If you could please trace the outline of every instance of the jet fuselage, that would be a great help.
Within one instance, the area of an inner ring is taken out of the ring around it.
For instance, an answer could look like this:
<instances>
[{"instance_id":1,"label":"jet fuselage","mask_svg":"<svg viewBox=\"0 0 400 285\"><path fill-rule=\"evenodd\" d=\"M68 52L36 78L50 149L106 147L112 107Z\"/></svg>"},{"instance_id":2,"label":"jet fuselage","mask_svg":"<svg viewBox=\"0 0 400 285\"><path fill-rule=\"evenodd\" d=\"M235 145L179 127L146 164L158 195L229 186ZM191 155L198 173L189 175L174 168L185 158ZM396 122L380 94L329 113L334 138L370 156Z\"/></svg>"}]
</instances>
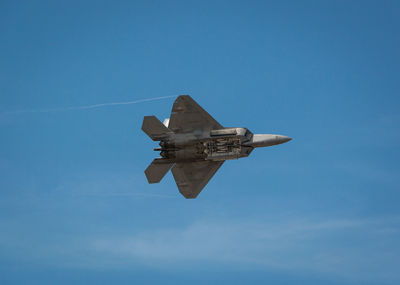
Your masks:
<instances>
[{"instance_id":1,"label":"jet fuselage","mask_svg":"<svg viewBox=\"0 0 400 285\"><path fill-rule=\"evenodd\" d=\"M252 134L247 128L223 128L225 129L213 130L207 135L197 137L193 135L181 134L177 134L171 135L168 139L159 141L161 148L155 148L154 151L160 151L161 157L175 162L208 160L215 161L219 161L235 159L246 157L250 154L255 147L265 147L283 143L291 140L287 136L264 134Z\"/></svg>"}]
</instances>

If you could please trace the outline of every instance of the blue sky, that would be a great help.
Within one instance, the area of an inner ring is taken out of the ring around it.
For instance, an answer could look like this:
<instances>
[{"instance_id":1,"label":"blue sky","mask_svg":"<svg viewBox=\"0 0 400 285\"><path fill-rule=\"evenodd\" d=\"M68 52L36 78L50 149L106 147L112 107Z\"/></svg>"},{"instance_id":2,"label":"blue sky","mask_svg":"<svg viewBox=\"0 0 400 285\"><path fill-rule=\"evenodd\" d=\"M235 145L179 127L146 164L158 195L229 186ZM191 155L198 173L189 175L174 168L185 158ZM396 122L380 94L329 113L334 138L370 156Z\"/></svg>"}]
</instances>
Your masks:
<instances>
[{"instance_id":1,"label":"blue sky","mask_svg":"<svg viewBox=\"0 0 400 285\"><path fill-rule=\"evenodd\" d=\"M399 86L400 70L399 3L393 1L193 1L0 1L0 273L0 284L161 284L245 284L399 284L400 228L400 180ZM140 129L143 116L153 114L162 119L168 117L174 98L131 104L79 110L63 110L72 107L147 99L188 93L224 126L244 126L256 133L276 133L290 136L294 140L282 145L254 151L249 158L226 162L196 200L184 200L169 173L159 185L148 185L143 172L156 154L151 149L156 146ZM59 111L31 112L55 109Z\"/></svg>"}]
</instances>

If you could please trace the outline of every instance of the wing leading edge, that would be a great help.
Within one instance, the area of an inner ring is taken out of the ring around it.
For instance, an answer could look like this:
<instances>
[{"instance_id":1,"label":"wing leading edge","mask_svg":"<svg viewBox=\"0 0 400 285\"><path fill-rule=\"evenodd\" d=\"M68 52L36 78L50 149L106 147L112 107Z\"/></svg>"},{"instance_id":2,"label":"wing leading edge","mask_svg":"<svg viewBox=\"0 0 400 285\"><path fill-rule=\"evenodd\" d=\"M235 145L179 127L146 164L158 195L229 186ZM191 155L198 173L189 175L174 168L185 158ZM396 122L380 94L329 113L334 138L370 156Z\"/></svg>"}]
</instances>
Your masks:
<instances>
[{"instance_id":1,"label":"wing leading edge","mask_svg":"<svg viewBox=\"0 0 400 285\"><path fill-rule=\"evenodd\" d=\"M198 161L194 162L176 163L172 169L172 173L181 194L186 198L196 198L209 181L225 161Z\"/></svg>"},{"instance_id":2,"label":"wing leading edge","mask_svg":"<svg viewBox=\"0 0 400 285\"><path fill-rule=\"evenodd\" d=\"M214 129L220 129L224 127L218 123L218 122L188 95L180 95L175 101L173 105L169 123L168 128L177 133L186 133L200 131L208 131Z\"/></svg>"}]
</instances>

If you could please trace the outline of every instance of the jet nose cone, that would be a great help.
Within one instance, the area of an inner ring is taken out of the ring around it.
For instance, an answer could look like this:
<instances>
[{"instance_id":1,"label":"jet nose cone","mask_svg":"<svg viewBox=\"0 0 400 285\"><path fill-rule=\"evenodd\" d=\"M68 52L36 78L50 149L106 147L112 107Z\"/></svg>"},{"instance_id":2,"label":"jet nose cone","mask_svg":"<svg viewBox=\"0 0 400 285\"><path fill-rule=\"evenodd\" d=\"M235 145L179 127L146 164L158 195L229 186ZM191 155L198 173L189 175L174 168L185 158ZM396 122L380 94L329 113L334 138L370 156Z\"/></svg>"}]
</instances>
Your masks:
<instances>
[{"instance_id":1,"label":"jet nose cone","mask_svg":"<svg viewBox=\"0 0 400 285\"><path fill-rule=\"evenodd\" d=\"M280 139L281 143L284 143L289 141L293 139L287 136L280 136Z\"/></svg>"},{"instance_id":2,"label":"jet nose cone","mask_svg":"<svg viewBox=\"0 0 400 285\"><path fill-rule=\"evenodd\" d=\"M291 138L286 136L281 135L269 134L254 134L252 138L249 142L244 143L244 145L249 145L253 147L266 147L281 144L287 142L291 140Z\"/></svg>"}]
</instances>

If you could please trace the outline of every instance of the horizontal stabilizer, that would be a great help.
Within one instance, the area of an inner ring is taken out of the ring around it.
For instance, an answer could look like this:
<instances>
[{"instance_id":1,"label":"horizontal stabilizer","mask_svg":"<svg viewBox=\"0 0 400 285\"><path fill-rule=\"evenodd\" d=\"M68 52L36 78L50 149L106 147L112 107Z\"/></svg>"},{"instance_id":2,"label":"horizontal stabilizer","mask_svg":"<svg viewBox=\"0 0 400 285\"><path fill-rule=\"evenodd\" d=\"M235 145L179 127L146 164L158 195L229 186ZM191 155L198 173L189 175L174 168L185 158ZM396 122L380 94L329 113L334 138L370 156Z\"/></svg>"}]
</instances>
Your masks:
<instances>
[{"instance_id":1,"label":"horizontal stabilizer","mask_svg":"<svg viewBox=\"0 0 400 285\"><path fill-rule=\"evenodd\" d=\"M142 126L142 130L153 140L156 141L161 140L167 137L173 132L169 129L154 116L145 116L143 122Z\"/></svg>"},{"instance_id":2,"label":"horizontal stabilizer","mask_svg":"<svg viewBox=\"0 0 400 285\"><path fill-rule=\"evenodd\" d=\"M173 165L174 163L169 162L165 162L164 159L154 159L152 163L149 165L145 171L145 176L146 174L147 179L150 184L155 183L159 183Z\"/></svg>"}]
</instances>

